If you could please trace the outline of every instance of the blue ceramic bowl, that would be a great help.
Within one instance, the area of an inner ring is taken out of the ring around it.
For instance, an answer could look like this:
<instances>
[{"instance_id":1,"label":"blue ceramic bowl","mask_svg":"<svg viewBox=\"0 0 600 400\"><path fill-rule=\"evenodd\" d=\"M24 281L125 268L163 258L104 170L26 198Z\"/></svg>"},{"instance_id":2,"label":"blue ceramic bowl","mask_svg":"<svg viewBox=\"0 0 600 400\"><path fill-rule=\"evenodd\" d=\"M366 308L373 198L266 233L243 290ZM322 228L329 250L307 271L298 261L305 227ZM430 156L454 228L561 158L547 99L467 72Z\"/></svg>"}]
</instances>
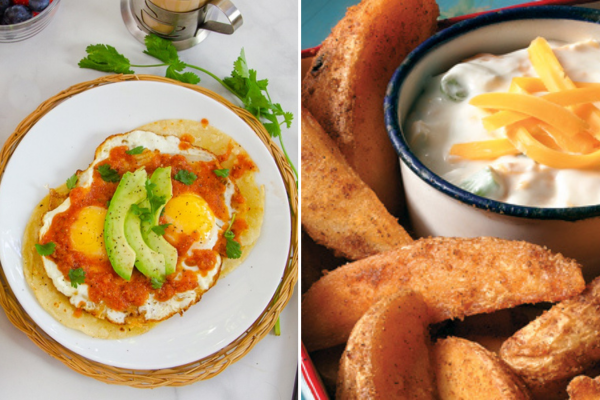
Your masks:
<instances>
[{"instance_id":1,"label":"blue ceramic bowl","mask_svg":"<svg viewBox=\"0 0 600 400\"><path fill-rule=\"evenodd\" d=\"M416 48L397 69L388 87L384 105L386 124L390 138L401 160L401 167L409 215L416 234L420 236L460 236L464 237L491 236L529 241L547 246L553 250L575 258L586 266L586 276L600 275L600 246L595 238L600 232L600 205L569 208L542 208L513 205L484 198L470 193L446 181L427 168L412 152L403 134L403 124L425 83L432 77L446 71L451 67L465 59L480 53L503 54L527 47L532 40L539 36L552 40L574 42L592 38L600 39L600 11L586 8L559 6L543 6L508 10L487 14L461 22L436 34Z\"/></svg>"}]
</instances>

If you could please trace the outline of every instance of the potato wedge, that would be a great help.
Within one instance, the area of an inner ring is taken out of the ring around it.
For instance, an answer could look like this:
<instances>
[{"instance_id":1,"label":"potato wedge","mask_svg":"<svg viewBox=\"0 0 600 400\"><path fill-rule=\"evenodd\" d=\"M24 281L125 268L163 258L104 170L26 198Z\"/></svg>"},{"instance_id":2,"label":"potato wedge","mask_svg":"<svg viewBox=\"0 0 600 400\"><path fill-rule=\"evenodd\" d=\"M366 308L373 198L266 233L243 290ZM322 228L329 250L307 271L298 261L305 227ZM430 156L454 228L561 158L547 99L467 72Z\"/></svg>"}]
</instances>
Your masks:
<instances>
[{"instance_id":1,"label":"potato wedge","mask_svg":"<svg viewBox=\"0 0 600 400\"><path fill-rule=\"evenodd\" d=\"M439 13L435 0L363 0L359 5L349 8L346 15L334 28L331 34L323 43L309 72L303 80L302 102L335 140L349 163L366 183L370 186L392 214L399 216L403 201L400 184L399 161L388 137L384 122L383 103L387 85L395 70L410 51L436 31L436 20Z\"/></svg>"},{"instance_id":2,"label":"potato wedge","mask_svg":"<svg viewBox=\"0 0 600 400\"><path fill-rule=\"evenodd\" d=\"M534 395L546 398L564 398L564 388L569 380L582 372L600 360L600 291L600 277L589 284L582 294L561 302L517 332L502 345L500 352L501 358L515 371L521 376ZM562 395L548 388L563 386Z\"/></svg>"},{"instance_id":3,"label":"potato wedge","mask_svg":"<svg viewBox=\"0 0 600 400\"><path fill-rule=\"evenodd\" d=\"M335 144L306 109L302 109L301 177L302 181L301 200L302 226L316 242L333 250L335 255L354 260L359 259L388 250L396 246L412 242L411 238L397 221L385 208L373 192L348 165Z\"/></svg>"},{"instance_id":4,"label":"potato wedge","mask_svg":"<svg viewBox=\"0 0 600 400\"><path fill-rule=\"evenodd\" d=\"M526 400L531 398L528 390L524 384L509 367L494 354L478 344L462 338L450 337L450 338L438 340L433 349L433 364L440 400Z\"/></svg>"},{"instance_id":5,"label":"potato wedge","mask_svg":"<svg viewBox=\"0 0 600 400\"><path fill-rule=\"evenodd\" d=\"M341 359L337 386L336 399L342 400L397 399L434 399L435 392L433 371L430 364L428 326L429 320L428 309L420 294L409 291L401 291L392 296L384 298L372 306L358 322L353 330Z\"/></svg>"},{"instance_id":6,"label":"potato wedge","mask_svg":"<svg viewBox=\"0 0 600 400\"><path fill-rule=\"evenodd\" d=\"M593 379L587 376L577 376L570 382L567 388L567 392L569 395L569 400L596 400L600 399L600 376Z\"/></svg>"},{"instance_id":7,"label":"potato wedge","mask_svg":"<svg viewBox=\"0 0 600 400\"><path fill-rule=\"evenodd\" d=\"M421 293L430 309L433 323L525 304L546 301L559 301L580 293L585 287L579 264L544 248L530 243L489 238L429 238L418 240L409 245L345 265L327 274L312 286L304 295L302 305L302 338L307 348L313 350L330 347L346 341L356 321L377 301L403 288L407 288Z\"/></svg>"}]
</instances>

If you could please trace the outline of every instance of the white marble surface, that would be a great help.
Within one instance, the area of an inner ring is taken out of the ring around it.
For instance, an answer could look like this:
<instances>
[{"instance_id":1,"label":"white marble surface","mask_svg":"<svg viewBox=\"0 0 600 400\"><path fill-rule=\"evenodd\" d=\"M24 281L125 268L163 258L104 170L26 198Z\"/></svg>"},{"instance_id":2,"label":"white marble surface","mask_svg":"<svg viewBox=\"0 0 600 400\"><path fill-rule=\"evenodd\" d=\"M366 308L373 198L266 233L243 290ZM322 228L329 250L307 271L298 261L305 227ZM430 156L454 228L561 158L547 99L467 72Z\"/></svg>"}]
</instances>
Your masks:
<instances>
[{"instance_id":1,"label":"white marble surface","mask_svg":"<svg viewBox=\"0 0 600 400\"><path fill-rule=\"evenodd\" d=\"M282 335L278 338L271 333L244 358L213 379L178 388L167 387L149 390L109 385L78 374L46 354L10 323L4 313L0 311L0 399L38 399L53 400L88 399L166 400L209 399L291 399L298 357L298 297L297 291L281 316ZM33 111L41 102L74 84L103 76L101 72L77 68L77 63L85 54L87 44L103 43L113 45L134 63L151 63L152 59L142 54L143 46L131 36L122 22L118 0L62 0L55 18L48 27L36 36L22 42L8 44L0 43L0 143L4 143L19 122ZM299 118L298 74L299 56L298 29L298 0L233 0L244 16L244 26L232 36L212 34L201 44L180 54L185 62L202 66L222 77L228 75L241 47L245 48L249 66L258 70L259 78L269 78L270 95ZM283 135L287 149L296 166L298 162L298 125L296 121ZM208 77L203 77L202 85L234 100L226 91ZM149 68L138 72L162 74L162 69Z\"/></svg>"}]
</instances>

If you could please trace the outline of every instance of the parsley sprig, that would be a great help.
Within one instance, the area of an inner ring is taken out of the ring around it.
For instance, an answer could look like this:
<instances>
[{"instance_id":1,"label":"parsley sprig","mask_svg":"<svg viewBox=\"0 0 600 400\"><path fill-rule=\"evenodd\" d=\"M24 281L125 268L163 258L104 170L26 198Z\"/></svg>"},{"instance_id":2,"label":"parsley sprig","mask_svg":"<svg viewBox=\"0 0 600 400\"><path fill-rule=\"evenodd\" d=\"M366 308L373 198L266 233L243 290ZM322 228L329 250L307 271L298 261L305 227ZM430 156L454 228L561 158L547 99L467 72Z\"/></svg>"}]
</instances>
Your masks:
<instances>
[{"instance_id":1,"label":"parsley sprig","mask_svg":"<svg viewBox=\"0 0 600 400\"><path fill-rule=\"evenodd\" d=\"M228 177L230 172L230 170L228 169L217 169L213 170L214 174L219 177Z\"/></svg>"},{"instance_id":2,"label":"parsley sprig","mask_svg":"<svg viewBox=\"0 0 600 400\"><path fill-rule=\"evenodd\" d=\"M226 240L226 253L228 258L233 259L237 259L241 257L242 252L240 243L234 240L235 236L234 232L230 230L236 218L236 213L233 213L232 218L226 231L224 232L224 236Z\"/></svg>"},{"instance_id":3,"label":"parsley sprig","mask_svg":"<svg viewBox=\"0 0 600 400\"><path fill-rule=\"evenodd\" d=\"M137 155L141 154L144 150L145 148L142 146L138 146L124 152L128 155Z\"/></svg>"},{"instance_id":4,"label":"parsley sprig","mask_svg":"<svg viewBox=\"0 0 600 400\"><path fill-rule=\"evenodd\" d=\"M185 170L181 169L174 175L174 179L179 181L183 183L188 186L194 183L194 182L197 178L197 175L190 171Z\"/></svg>"},{"instance_id":5,"label":"parsley sprig","mask_svg":"<svg viewBox=\"0 0 600 400\"><path fill-rule=\"evenodd\" d=\"M68 275L71 282L71 286L75 288L79 285L84 283L86 274L82 267L75 269L70 269Z\"/></svg>"},{"instance_id":6,"label":"parsley sprig","mask_svg":"<svg viewBox=\"0 0 600 400\"><path fill-rule=\"evenodd\" d=\"M48 243L41 245L43 244L35 244L35 246L37 253L41 256L47 256L53 254L54 251L57 245L53 242L48 242Z\"/></svg>"},{"instance_id":7,"label":"parsley sprig","mask_svg":"<svg viewBox=\"0 0 600 400\"><path fill-rule=\"evenodd\" d=\"M109 164L104 164L100 166L97 169L102 179L107 182L119 182L121 178L120 177L117 170L111 168Z\"/></svg>"},{"instance_id":8,"label":"parsley sprig","mask_svg":"<svg viewBox=\"0 0 600 400\"><path fill-rule=\"evenodd\" d=\"M165 233L167 227L171 225L171 223L164 223L166 224L157 225L151 228L153 232L160 236L163 236Z\"/></svg>"},{"instance_id":9,"label":"parsley sprig","mask_svg":"<svg viewBox=\"0 0 600 400\"><path fill-rule=\"evenodd\" d=\"M133 74L132 68L167 66L166 77L190 84L197 84L201 81L198 75L184 69L193 69L201 72L209 76L218 82L240 100L246 110L253 114L264 126L271 136L278 139L285 156L292 169L297 180L298 174L286 151L282 137L282 125L290 129L293 119L293 113L284 111L281 105L273 102L268 90L268 79L259 80L256 70L249 69L243 47L239 56L235 61L231 75L222 79L204 68L186 63L180 59L177 50L171 42L150 33L145 39L146 49L144 53L160 60L162 64L143 65L131 64L128 58L117 52L114 47L102 44L91 45L86 48L87 56L80 61L78 65L82 68L88 68L106 72Z\"/></svg>"},{"instance_id":10,"label":"parsley sprig","mask_svg":"<svg viewBox=\"0 0 600 400\"><path fill-rule=\"evenodd\" d=\"M67 179L66 184L66 185L68 189L72 189L75 188L78 181L78 177L76 173Z\"/></svg>"},{"instance_id":11,"label":"parsley sprig","mask_svg":"<svg viewBox=\"0 0 600 400\"><path fill-rule=\"evenodd\" d=\"M156 195L154 191L157 185L148 179L145 184L146 193L147 197L146 198L150 207L142 207L138 204L132 204L131 209L134 215L138 216L141 221L147 222L151 222L152 217L157 209L166 204L166 199L164 196L160 196Z\"/></svg>"}]
</instances>

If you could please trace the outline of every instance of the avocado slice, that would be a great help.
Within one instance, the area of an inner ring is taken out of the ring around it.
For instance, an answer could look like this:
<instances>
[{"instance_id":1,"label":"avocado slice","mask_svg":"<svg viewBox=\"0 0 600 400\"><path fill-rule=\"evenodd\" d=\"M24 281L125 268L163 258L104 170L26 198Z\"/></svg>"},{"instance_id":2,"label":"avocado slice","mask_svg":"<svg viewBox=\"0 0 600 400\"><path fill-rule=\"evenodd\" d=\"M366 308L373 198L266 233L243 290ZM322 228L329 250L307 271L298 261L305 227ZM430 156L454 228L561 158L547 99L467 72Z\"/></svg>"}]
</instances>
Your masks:
<instances>
[{"instance_id":1,"label":"avocado slice","mask_svg":"<svg viewBox=\"0 0 600 400\"><path fill-rule=\"evenodd\" d=\"M147 173L142 167L133 173L127 172L124 174L110 202L105 220L104 229L104 237L106 250L111 264L117 274L126 280L130 280L133 269L135 264L136 256L135 250L129 244L125 236L125 220L131 205L137 203L146 198L145 182L147 178Z\"/></svg>"},{"instance_id":2,"label":"avocado slice","mask_svg":"<svg viewBox=\"0 0 600 400\"><path fill-rule=\"evenodd\" d=\"M140 217L131 210L129 210L125 219L125 226L124 231L127 241L134 251L136 256L135 261L135 267L144 275L149 278L163 282L165 277L165 257L161 254L151 249L144 240L141 233L141 222ZM142 204L148 201L144 200Z\"/></svg>"},{"instance_id":3,"label":"avocado slice","mask_svg":"<svg viewBox=\"0 0 600 400\"><path fill-rule=\"evenodd\" d=\"M157 168L150 178L150 182L155 184L153 192L155 196L164 197L164 203L153 211L149 220L141 222L141 233L144 240L152 250L163 255L165 260L165 274L168 275L175 272L178 256L177 249L165 240L163 236L159 235L152 231L152 227L159 225L159 219L162 211L165 205L172 197L171 166L164 168ZM147 203L144 207L150 207Z\"/></svg>"}]
</instances>

